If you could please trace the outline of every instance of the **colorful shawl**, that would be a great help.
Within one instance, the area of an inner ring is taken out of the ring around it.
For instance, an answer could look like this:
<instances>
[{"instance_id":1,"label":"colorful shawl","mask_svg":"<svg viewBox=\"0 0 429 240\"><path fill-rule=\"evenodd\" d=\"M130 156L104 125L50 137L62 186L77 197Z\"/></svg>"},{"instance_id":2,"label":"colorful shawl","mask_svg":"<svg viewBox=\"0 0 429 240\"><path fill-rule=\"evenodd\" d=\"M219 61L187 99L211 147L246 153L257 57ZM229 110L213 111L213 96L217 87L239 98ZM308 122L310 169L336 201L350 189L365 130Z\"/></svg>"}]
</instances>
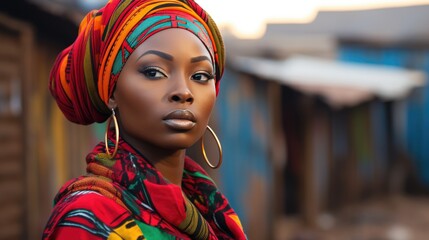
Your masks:
<instances>
[{"instance_id":1,"label":"colorful shawl","mask_svg":"<svg viewBox=\"0 0 429 240\"><path fill-rule=\"evenodd\" d=\"M59 54L51 71L49 88L58 105L68 120L80 124L90 124L96 122L103 122L110 116L111 112L107 106L117 80L127 59L138 46L151 36L162 30L173 28L180 28L195 34L207 48L211 55L215 69L216 89L219 90L219 83L224 70L224 50L222 38L216 25L207 13L196 3L192 0L110 0L103 9L91 11L82 21L79 28L79 33L74 43Z\"/></svg>"},{"instance_id":2,"label":"colorful shawl","mask_svg":"<svg viewBox=\"0 0 429 240\"><path fill-rule=\"evenodd\" d=\"M89 239L213 239L246 239L238 217L225 198L219 191L213 181L201 167L188 157L185 160L182 188L169 182L140 154L126 142L121 139L119 143L119 149L114 160L109 160L105 153L104 143L99 143L87 158L87 170L89 174L72 180L63 186L55 198L55 206L43 234L43 239L60 239L64 240ZM109 136L109 145L112 145L112 136Z\"/></svg>"}]
</instances>

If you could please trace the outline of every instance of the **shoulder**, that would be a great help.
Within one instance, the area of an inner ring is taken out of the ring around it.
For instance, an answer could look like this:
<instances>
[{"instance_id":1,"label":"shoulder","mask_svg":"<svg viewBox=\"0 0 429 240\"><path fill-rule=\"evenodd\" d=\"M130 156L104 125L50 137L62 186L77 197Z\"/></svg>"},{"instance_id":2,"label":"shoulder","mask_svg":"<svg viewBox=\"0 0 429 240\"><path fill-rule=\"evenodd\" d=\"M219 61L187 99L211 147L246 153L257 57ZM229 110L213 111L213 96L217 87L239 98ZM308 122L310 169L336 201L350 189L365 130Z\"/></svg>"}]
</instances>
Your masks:
<instances>
[{"instance_id":1,"label":"shoulder","mask_svg":"<svg viewBox=\"0 0 429 240\"><path fill-rule=\"evenodd\" d=\"M58 239L56 238L66 239L70 238L77 239L106 239L114 228L118 226L131 217L127 210L113 200L94 191L77 191L66 196L57 203L54 208L45 229L43 239Z\"/></svg>"},{"instance_id":2,"label":"shoulder","mask_svg":"<svg viewBox=\"0 0 429 240\"><path fill-rule=\"evenodd\" d=\"M118 213L122 213L129 212L125 208L118 203L114 201L114 200L95 191L86 190L84 191L78 191L71 193L61 201L56 204L59 205L64 205L66 209L70 210L73 209L85 209L89 210L95 214L100 215L100 214L104 215L108 215L112 213L116 216Z\"/></svg>"}]
</instances>

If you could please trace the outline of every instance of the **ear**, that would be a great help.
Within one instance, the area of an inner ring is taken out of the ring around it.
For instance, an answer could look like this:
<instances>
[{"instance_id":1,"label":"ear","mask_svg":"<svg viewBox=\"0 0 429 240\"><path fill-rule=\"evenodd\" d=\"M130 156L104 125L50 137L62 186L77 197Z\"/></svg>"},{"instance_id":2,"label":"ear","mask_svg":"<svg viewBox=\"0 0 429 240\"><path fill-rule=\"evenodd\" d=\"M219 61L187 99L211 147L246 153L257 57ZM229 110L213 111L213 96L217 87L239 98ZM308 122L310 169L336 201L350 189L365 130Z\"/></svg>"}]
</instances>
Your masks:
<instances>
[{"instance_id":1,"label":"ear","mask_svg":"<svg viewBox=\"0 0 429 240\"><path fill-rule=\"evenodd\" d=\"M109 98L108 107L110 109L116 109L117 105L116 101L114 97L114 94L111 94L113 95Z\"/></svg>"}]
</instances>

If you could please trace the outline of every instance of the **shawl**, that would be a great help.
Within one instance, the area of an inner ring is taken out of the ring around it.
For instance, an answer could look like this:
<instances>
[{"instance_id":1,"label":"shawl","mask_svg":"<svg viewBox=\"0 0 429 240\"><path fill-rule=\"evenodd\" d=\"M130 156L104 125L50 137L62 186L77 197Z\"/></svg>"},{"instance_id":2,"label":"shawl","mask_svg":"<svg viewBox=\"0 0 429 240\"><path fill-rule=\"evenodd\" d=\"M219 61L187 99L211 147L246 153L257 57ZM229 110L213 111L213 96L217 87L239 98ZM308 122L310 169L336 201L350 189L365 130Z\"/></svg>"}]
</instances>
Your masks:
<instances>
[{"instance_id":1,"label":"shawl","mask_svg":"<svg viewBox=\"0 0 429 240\"><path fill-rule=\"evenodd\" d=\"M224 50L223 41L217 26L209 15L193 0L110 0L102 9L90 11L81 22L76 40L59 54L51 70L49 88L59 107L69 121L85 125L97 122L104 122L112 112L107 108L109 99L113 93L116 82L128 58L138 46L154 34L165 29L178 28L189 31L199 38L210 53L214 64L216 93L218 93L220 80L224 70Z\"/></svg>"},{"instance_id":2,"label":"shawl","mask_svg":"<svg viewBox=\"0 0 429 240\"><path fill-rule=\"evenodd\" d=\"M213 181L201 167L190 158L186 156L181 188L168 182L140 153L120 137L118 152L114 159L110 161L105 152L104 142L100 142L87 157L87 169L88 175L79 177L68 182L61 188L54 201L55 206L43 233L43 239L136 239L234 239L238 240L247 238L243 231L239 218ZM114 146L112 133L108 141L110 147Z\"/></svg>"}]
</instances>

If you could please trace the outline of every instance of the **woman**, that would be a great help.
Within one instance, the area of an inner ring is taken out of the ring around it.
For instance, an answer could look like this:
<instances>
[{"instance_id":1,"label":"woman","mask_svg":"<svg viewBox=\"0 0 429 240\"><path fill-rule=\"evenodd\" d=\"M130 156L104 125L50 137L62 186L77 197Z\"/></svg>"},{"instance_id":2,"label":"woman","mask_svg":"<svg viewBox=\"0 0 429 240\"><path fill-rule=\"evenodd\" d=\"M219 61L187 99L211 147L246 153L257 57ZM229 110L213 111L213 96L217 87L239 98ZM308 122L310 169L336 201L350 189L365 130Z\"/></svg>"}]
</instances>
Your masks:
<instances>
[{"instance_id":1,"label":"woman","mask_svg":"<svg viewBox=\"0 0 429 240\"><path fill-rule=\"evenodd\" d=\"M51 73L50 89L60 108L70 121L80 124L87 124L109 120L105 141L97 145L87 157L87 175L71 180L62 187L55 199L55 206L43 234L44 239L246 239L239 220L227 201L201 167L185 155L185 150L200 139L208 127L208 121L216 99L220 79L223 73L224 51L221 37L216 26L207 13L191 0L110 0L104 8L89 13L81 24L79 34L75 42L58 56Z\"/></svg>"}]
</instances>

